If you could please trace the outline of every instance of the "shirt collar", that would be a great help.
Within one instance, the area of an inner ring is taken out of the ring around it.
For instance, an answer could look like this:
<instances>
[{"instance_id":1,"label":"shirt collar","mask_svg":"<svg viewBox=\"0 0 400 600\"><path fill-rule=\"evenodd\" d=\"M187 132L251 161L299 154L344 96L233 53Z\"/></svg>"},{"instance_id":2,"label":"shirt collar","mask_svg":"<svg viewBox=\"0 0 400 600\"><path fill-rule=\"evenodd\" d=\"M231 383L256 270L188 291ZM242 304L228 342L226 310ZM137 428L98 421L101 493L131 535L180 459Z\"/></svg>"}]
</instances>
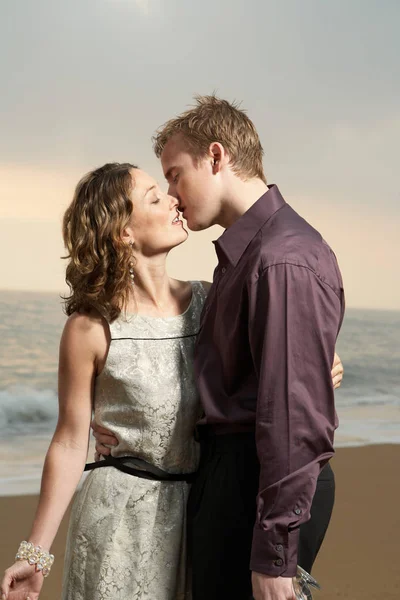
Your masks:
<instances>
[{"instance_id":1,"label":"shirt collar","mask_svg":"<svg viewBox=\"0 0 400 600\"><path fill-rule=\"evenodd\" d=\"M236 266L249 244L265 223L269 220L271 216L286 204L277 186L275 185L270 185L268 191L264 194L236 221L222 234L218 240L214 242L219 260L222 252L233 266Z\"/></svg>"}]
</instances>

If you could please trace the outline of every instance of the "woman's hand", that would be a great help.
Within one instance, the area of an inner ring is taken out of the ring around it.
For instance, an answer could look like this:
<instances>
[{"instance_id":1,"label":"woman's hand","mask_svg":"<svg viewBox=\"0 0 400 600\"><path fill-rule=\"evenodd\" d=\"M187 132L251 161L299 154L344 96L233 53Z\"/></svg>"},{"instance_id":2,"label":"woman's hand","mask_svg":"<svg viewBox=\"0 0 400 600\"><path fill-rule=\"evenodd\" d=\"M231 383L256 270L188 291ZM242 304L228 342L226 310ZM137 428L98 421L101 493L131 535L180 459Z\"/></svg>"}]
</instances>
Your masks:
<instances>
[{"instance_id":1,"label":"woman's hand","mask_svg":"<svg viewBox=\"0 0 400 600\"><path fill-rule=\"evenodd\" d=\"M93 435L96 439L95 454L95 461L99 461L101 456L107 456L111 454L111 448L118 445L118 441L112 433L108 430L92 421L91 426L93 431Z\"/></svg>"},{"instance_id":2,"label":"woman's hand","mask_svg":"<svg viewBox=\"0 0 400 600\"><path fill-rule=\"evenodd\" d=\"M343 377L344 370L343 365L339 356L335 353L333 366L332 369L331 373L333 382L334 389L336 389L340 387Z\"/></svg>"},{"instance_id":3,"label":"woman's hand","mask_svg":"<svg viewBox=\"0 0 400 600\"><path fill-rule=\"evenodd\" d=\"M16 563L6 570L1 585L1 596L2 600L38 600L43 583L44 577L42 573L36 571L36 566L28 564L28 560L14 562Z\"/></svg>"}]
</instances>

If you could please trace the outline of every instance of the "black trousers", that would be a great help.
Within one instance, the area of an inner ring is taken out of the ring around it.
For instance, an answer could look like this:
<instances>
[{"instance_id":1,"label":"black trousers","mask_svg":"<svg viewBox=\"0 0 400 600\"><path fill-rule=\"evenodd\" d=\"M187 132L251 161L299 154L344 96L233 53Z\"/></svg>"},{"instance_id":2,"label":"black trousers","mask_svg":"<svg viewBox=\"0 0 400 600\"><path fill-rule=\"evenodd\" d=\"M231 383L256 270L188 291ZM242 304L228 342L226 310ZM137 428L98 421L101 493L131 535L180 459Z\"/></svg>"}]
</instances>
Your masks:
<instances>
[{"instance_id":1,"label":"black trousers","mask_svg":"<svg viewBox=\"0 0 400 600\"><path fill-rule=\"evenodd\" d=\"M251 600L251 574L249 567L253 530L255 519L255 499L258 491L259 467L255 446L254 433L215 435L210 434L201 440L201 459L198 475L192 486L188 506L188 553L192 574L193 600ZM326 465L320 475L312 505L310 521L300 527L300 536L298 562L305 570L310 571L325 535L333 509L335 484L333 472L330 466Z\"/></svg>"}]
</instances>

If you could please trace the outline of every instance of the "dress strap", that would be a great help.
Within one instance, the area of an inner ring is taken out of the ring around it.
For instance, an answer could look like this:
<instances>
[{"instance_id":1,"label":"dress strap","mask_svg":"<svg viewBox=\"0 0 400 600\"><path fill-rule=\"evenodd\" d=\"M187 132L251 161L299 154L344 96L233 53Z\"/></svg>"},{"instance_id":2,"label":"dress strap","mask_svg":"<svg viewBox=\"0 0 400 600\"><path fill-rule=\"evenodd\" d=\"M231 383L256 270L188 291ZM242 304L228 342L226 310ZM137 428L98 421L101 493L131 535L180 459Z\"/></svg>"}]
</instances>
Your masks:
<instances>
[{"instance_id":1,"label":"dress strap","mask_svg":"<svg viewBox=\"0 0 400 600\"><path fill-rule=\"evenodd\" d=\"M193 280L195 281L191 281L193 293L194 294L196 298L200 300L200 304L203 305L207 297L208 292L207 291L204 286L202 282L198 280Z\"/></svg>"}]
</instances>

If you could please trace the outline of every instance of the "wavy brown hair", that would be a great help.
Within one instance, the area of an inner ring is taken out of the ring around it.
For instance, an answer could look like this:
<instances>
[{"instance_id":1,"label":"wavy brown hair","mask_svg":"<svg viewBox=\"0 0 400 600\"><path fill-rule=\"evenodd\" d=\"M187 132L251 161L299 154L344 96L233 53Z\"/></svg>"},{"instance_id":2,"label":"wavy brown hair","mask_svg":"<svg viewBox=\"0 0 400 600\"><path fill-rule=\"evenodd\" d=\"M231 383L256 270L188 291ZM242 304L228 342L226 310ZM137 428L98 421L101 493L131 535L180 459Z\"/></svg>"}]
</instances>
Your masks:
<instances>
[{"instance_id":1,"label":"wavy brown hair","mask_svg":"<svg viewBox=\"0 0 400 600\"><path fill-rule=\"evenodd\" d=\"M68 254L65 258L69 261L66 270L66 281L70 289L70 295L64 298L66 315L70 315L75 312L89 311L95 309L110 322L116 319L128 300L131 283L129 272L129 263L132 259L131 247L122 240L122 234L132 215L133 207L130 196L133 186L132 171L138 167L129 163L110 163L87 174L78 182L72 202L63 216L63 237Z\"/></svg>"}]
</instances>

